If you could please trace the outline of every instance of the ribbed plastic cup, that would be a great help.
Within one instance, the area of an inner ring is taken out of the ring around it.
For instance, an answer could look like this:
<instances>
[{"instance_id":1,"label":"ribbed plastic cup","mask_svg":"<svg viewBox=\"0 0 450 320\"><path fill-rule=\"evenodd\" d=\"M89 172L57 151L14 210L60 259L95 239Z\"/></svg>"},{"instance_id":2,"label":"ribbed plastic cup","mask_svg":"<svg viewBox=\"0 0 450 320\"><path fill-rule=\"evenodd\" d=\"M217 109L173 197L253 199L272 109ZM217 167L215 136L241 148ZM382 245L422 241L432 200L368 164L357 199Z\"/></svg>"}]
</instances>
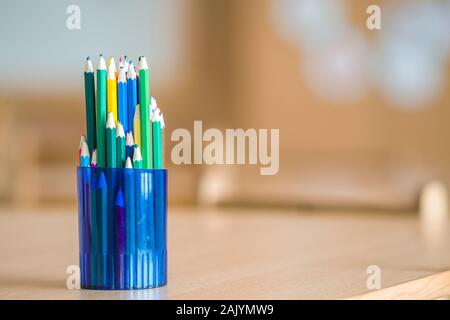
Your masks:
<instances>
[{"instance_id":1,"label":"ribbed plastic cup","mask_svg":"<svg viewBox=\"0 0 450 320\"><path fill-rule=\"evenodd\" d=\"M167 206L167 169L149 169L103 168L77 167L78 192L79 252L81 279L81 287L85 289L110 290L123 290L153 288L163 286L167 283L167 257L166 234Z\"/></svg>"}]
</instances>

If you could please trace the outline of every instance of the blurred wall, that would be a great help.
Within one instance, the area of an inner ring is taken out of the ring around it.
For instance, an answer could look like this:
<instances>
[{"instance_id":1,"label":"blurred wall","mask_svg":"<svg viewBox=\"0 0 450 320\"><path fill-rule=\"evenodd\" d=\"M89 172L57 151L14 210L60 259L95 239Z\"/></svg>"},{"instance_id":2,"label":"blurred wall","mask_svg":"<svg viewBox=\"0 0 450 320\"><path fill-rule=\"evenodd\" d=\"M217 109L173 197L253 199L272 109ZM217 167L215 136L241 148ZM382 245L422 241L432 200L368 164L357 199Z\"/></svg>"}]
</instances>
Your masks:
<instances>
[{"instance_id":1,"label":"blurred wall","mask_svg":"<svg viewBox=\"0 0 450 320\"><path fill-rule=\"evenodd\" d=\"M436 40L440 43L450 43L449 29L439 24L436 18L447 19L448 15L439 15L439 11L450 13L449 2L436 2L436 7L425 1L302 1L315 4L303 8L313 7L327 18L327 6L347 12L347 22L355 30L335 35L315 51L298 45L280 33L274 21L274 5L294 3L293 10L301 1L255 1L235 1L230 25L231 85L233 121L236 127L280 128L280 173L272 177L262 177L250 168L236 168L240 183L233 184L233 190L224 191L230 203L239 197L242 202L321 206L346 206L404 208L415 208L420 189L426 181L436 178L449 183L450 152L447 146L450 133L448 122L450 114L449 50L445 48L443 62L440 66L441 77L434 95L422 101L419 96L413 101L408 99L424 86L431 87L434 82L428 81L430 70L423 68L419 77L410 68L402 80L407 85L415 75L418 89L412 83L410 91L394 88L404 100L395 101L375 86L367 68L379 68L388 78L392 62L367 64L372 59L382 60L376 55L383 50L378 48L388 36L396 31L393 25L403 14L416 14L408 22L409 34L401 35L419 43L426 36L430 38L438 31L444 35ZM366 8L373 3L381 5L384 30L370 31L366 27ZM326 20L320 20L303 26L316 28L311 38L334 30L319 30L328 24ZM329 61L336 58L355 60L334 70ZM309 68L316 74L323 72L323 65L326 69L321 83L314 85ZM401 51L402 59L416 59L413 46L410 51ZM354 46L355 33L364 40L364 45ZM429 35L413 32L423 27L431 28ZM337 18L330 17L329 28L333 28L332 21ZM364 88L359 84L367 81ZM344 94L347 89L351 94ZM440 27L445 30L434 30Z\"/></svg>"},{"instance_id":2,"label":"blurred wall","mask_svg":"<svg viewBox=\"0 0 450 320\"><path fill-rule=\"evenodd\" d=\"M66 8L69 2L8 2L2 12L0 39L10 47L0 53L0 60L4 71L0 76L0 144L4 151L0 157L0 200L3 204L26 205L75 204L75 180L76 152L80 136L84 131L83 63L86 55L96 57L101 52L107 56L127 54L135 58L142 53L150 59L152 90L165 114L167 127L165 140L166 162L170 171L170 202L181 204L237 204L382 208L408 209L416 207L418 193L424 182L435 177L448 183L450 156L446 145L449 135L449 52L429 45L431 54L442 52L442 63L430 66L429 61L438 61L417 54L419 50L408 43L433 38L438 30L445 29L438 23L429 25L429 21L441 21L438 12L446 12L449 1L340 1L200 0L172 1L133 1L123 4L100 1L94 4L81 1L82 27L80 31L65 30ZM256 166L175 166L170 163L170 132L180 127L192 130L193 120L203 120L203 128L280 128L280 172L274 176L260 176ZM366 27L366 7L374 2L382 8L383 30L368 31ZM391 51L397 54L401 61L412 61L414 65L394 81L397 61ZM400 23L404 14L420 13L405 32ZM446 32L438 37L442 44L450 38ZM390 48L410 37L410 41L403 46ZM24 77L21 70L33 70ZM104 27L113 19L112 29ZM426 28L431 35L419 33Z\"/></svg>"}]
</instances>

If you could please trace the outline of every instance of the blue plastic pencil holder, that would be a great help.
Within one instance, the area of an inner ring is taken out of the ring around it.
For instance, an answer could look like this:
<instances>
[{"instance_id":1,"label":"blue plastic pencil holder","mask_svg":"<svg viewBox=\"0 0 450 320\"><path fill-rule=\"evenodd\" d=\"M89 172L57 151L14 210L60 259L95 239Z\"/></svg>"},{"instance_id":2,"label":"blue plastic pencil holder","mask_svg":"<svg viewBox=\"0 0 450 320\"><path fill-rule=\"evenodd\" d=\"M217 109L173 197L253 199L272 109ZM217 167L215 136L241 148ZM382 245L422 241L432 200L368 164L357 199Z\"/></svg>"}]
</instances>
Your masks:
<instances>
[{"instance_id":1,"label":"blue plastic pencil holder","mask_svg":"<svg viewBox=\"0 0 450 320\"><path fill-rule=\"evenodd\" d=\"M112 290L143 289L164 286L167 281L167 249L166 242L167 200L167 169L142 169L77 167L79 230L79 253L81 277L81 287L87 289Z\"/></svg>"}]
</instances>

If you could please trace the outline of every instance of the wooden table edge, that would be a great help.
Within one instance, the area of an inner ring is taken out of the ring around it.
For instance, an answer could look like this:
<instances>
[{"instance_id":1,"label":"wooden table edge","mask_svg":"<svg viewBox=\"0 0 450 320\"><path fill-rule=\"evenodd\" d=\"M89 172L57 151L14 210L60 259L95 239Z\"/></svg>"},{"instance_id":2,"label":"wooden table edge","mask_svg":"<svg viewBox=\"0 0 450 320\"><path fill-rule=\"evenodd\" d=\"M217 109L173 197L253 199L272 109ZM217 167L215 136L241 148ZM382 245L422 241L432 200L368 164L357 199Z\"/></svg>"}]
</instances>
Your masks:
<instances>
[{"instance_id":1,"label":"wooden table edge","mask_svg":"<svg viewBox=\"0 0 450 320\"><path fill-rule=\"evenodd\" d=\"M414 280L409 281L396 285L364 294L348 298L350 300L413 300L436 299L442 298L450 296L450 270L448 271L442 272Z\"/></svg>"}]
</instances>

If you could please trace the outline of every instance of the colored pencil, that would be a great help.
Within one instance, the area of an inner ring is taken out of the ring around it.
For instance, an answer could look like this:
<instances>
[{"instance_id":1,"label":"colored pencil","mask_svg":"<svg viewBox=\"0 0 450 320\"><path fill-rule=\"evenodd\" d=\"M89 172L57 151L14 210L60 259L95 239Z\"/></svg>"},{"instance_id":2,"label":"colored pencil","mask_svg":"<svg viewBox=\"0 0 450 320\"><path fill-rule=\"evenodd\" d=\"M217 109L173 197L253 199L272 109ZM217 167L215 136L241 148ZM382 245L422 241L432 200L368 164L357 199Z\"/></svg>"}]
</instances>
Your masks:
<instances>
[{"instance_id":1,"label":"colored pencil","mask_svg":"<svg viewBox=\"0 0 450 320\"><path fill-rule=\"evenodd\" d=\"M107 109L106 96L106 87L107 89L106 80L106 66L104 58L101 54L100 59L97 71L97 97L96 120L96 124L97 132L96 136L97 140L97 165L100 167L105 167L106 162L105 159L106 155L105 146L105 134L106 114Z\"/></svg>"},{"instance_id":2,"label":"colored pencil","mask_svg":"<svg viewBox=\"0 0 450 320\"><path fill-rule=\"evenodd\" d=\"M134 119L134 129L133 133L134 139L135 144L140 146L141 148L141 129L140 110L140 104L136 105Z\"/></svg>"},{"instance_id":3,"label":"colored pencil","mask_svg":"<svg viewBox=\"0 0 450 320\"><path fill-rule=\"evenodd\" d=\"M125 164L126 156L125 135L123 127L121 123L119 122L117 127L116 140L116 147L117 153L116 151L117 159L117 167L119 168L123 168Z\"/></svg>"},{"instance_id":4,"label":"colored pencil","mask_svg":"<svg viewBox=\"0 0 450 320\"><path fill-rule=\"evenodd\" d=\"M117 108L117 83L116 78L114 73L114 69L112 65L108 65L107 80L107 109L108 113L112 113L113 114L115 123L117 123L118 119Z\"/></svg>"},{"instance_id":5,"label":"colored pencil","mask_svg":"<svg viewBox=\"0 0 450 320\"><path fill-rule=\"evenodd\" d=\"M83 134L80 139L80 140L78 148L78 159L81 155L81 153L83 142L86 142L86 138Z\"/></svg>"},{"instance_id":6,"label":"colored pencil","mask_svg":"<svg viewBox=\"0 0 450 320\"><path fill-rule=\"evenodd\" d=\"M94 149L91 156L91 160L90 167L95 167L93 168L97 167L97 149Z\"/></svg>"},{"instance_id":7,"label":"colored pencil","mask_svg":"<svg viewBox=\"0 0 450 320\"><path fill-rule=\"evenodd\" d=\"M128 110L127 87L127 80L126 71L123 67L119 69L118 82L117 89L118 87L118 120L123 126L125 132L129 132L128 117Z\"/></svg>"},{"instance_id":8,"label":"colored pencil","mask_svg":"<svg viewBox=\"0 0 450 320\"><path fill-rule=\"evenodd\" d=\"M138 169L142 169L142 158L140 150L140 148L137 144L134 149L133 158L133 168Z\"/></svg>"},{"instance_id":9,"label":"colored pencil","mask_svg":"<svg viewBox=\"0 0 450 320\"><path fill-rule=\"evenodd\" d=\"M114 116L112 112L109 112L107 121L106 126L106 163L107 167L114 168L118 167L117 166L117 162L116 137L116 126L114 120Z\"/></svg>"},{"instance_id":10,"label":"colored pencil","mask_svg":"<svg viewBox=\"0 0 450 320\"><path fill-rule=\"evenodd\" d=\"M108 69L111 66L113 70L116 80L117 82L117 79L118 75L116 66L115 62L114 57L110 57L108 63Z\"/></svg>"},{"instance_id":11,"label":"colored pencil","mask_svg":"<svg viewBox=\"0 0 450 320\"><path fill-rule=\"evenodd\" d=\"M115 266L115 207L117 179L117 173L115 170L106 171L106 180L109 187L107 189L107 229L108 235L107 239L108 245L107 268L107 274L108 278L107 280L108 288L114 289L116 275ZM109 112L106 127L106 143L107 167L112 168L117 168L116 130L113 112Z\"/></svg>"},{"instance_id":12,"label":"colored pencil","mask_svg":"<svg viewBox=\"0 0 450 320\"><path fill-rule=\"evenodd\" d=\"M127 157L125 166L124 179L125 206L126 210L125 231L126 237L125 241L126 245L125 251L126 255L125 266L125 288L134 288L135 284L135 273L134 271L136 262L135 261L136 248L135 243L135 235L136 237L135 228L135 186L134 173L130 157Z\"/></svg>"},{"instance_id":13,"label":"colored pencil","mask_svg":"<svg viewBox=\"0 0 450 320\"><path fill-rule=\"evenodd\" d=\"M125 61L123 57L120 57L119 60L119 75L120 73L120 69L125 67Z\"/></svg>"},{"instance_id":14,"label":"colored pencil","mask_svg":"<svg viewBox=\"0 0 450 320\"><path fill-rule=\"evenodd\" d=\"M91 241L91 288L97 288L99 285L99 281L100 277L99 272L100 259L99 244L99 233L100 235L99 225L98 225L100 217L97 216L97 182L93 173L90 182L90 219ZM97 151L94 149L92 158L94 158L94 155ZM92 160L91 162L91 168L92 166Z\"/></svg>"},{"instance_id":15,"label":"colored pencil","mask_svg":"<svg viewBox=\"0 0 450 320\"><path fill-rule=\"evenodd\" d=\"M158 108L157 104L156 99L152 96L150 100L150 118L151 120L154 111Z\"/></svg>"},{"instance_id":16,"label":"colored pencil","mask_svg":"<svg viewBox=\"0 0 450 320\"><path fill-rule=\"evenodd\" d=\"M89 167L90 165L90 155L87 143L85 142L83 142L80 156L80 167Z\"/></svg>"},{"instance_id":17,"label":"colored pencil","mask_svg":"<svg viewBox=\"0 0 450 320\"><path fill-rule=\"evenodd\" d=\"M139 56L138 61L136 68L136 79L137 95L137 104L140 104L139 97L139 76L140 68L141 56Z\"/></svg>"},{"instance_id":18,"label":"colored pencil","mask_svg":"<svg viewBox=\"0 0 450 320\"><path fill-rule=\"evenodd\" d=\"M81 282L82 286L88 288L90 287L91 271L91 244L90 203L90 172L88 168L89 166L89 151L87 143L83 142L80 158L81 188L82 186L81 199L81 212L80 216L82 221L83 222L79 224L83 239L82 244L80 247L80 264L82 265Z\"/></svg>"},{"instance_id":19,"label":"colored pencil","mask_svg":"<svg viewBox=\"0 0 450 320\"><path fill-rule=\"evenodd\" d=\"M128 64L127 81L127 106L128 124L128 128L126 132L134 132L134 121L135 111L137 103L137 89L136 72L132 61Z\"/></svg>"},{"instance_id":20,"label":"colored pencil","mask_svg":"<svg viewBox=\"0 0 450 320\"><path fill-rule=\"evenodd\" d=\"M125 164L125 168L127 169L131 169L133 168L131 158L127 156L127 158Z\"/></svg>"},{"instance_id":21,"label":"colored pencil","mask_svg":"<svg viewBox=\"0 0 450 320\"><path fill-rule=\"evenodd\" d=\"M91 153L95 147L96 149L96 125L95 121L96 116L95 111L95 90L94 71L91 60L87 56L84 73L85 94L86 120L87 143L88 143L89 150Z\"/></svg>"},{"instance_id":22,"label":"colored pencil","mask_svg":"<svg viewBox=\"0 0 450 320\"><path fill-rule=\"evenodd\" d=\"M115 203L115 289L123 289L125 284L125 206L122 189L119 187Z\"/></svg>"},{"instance_id":23,"label":"colored pencil","mask_svg":"<svg viewBox=\"0 0 450 320\"><path fill-rule=\"evenodd\" d=\"M134 145L135 145L133 136L132 132L128 132L126 135L126 145L125 150L126 148L125 154L126 152L126 157L130 157L131 158L133 157Z\"/></svg>"},{"instance_id":24,"label":"colored pencil","mask_svg":"<svg viewBox=\"0 0 450 320\"><path fill-rule=\"evenodd\" d=\"M153 141L153 161L155 169L159 169L163 168L163 135L162 130L164 127L164 120L163 115L160 110L157 106L153 113L152 123Z\"/></svg>"},{"instance_id":25,"label":"colored pencil","mask_svg":"<svg viewBox=\"0 0 450 320\"><path fill-rule=\"evenodd\" d=\"M125 54L124 59L124 67L126 72L128 72L129 65L129 61L127 56Z\"/></svg>"},{"instance_id":26,"label":"colored pencil","mask_svg":"<svg viewBox=\"0 0 450 320\"><path fill-rule=\"evenodd\" d=\"M97 211L99 234L99 255L100 253L99 261L99 275L100 273L99 282L100 287L106 287L107 283L107 267L108 247L107 218L107 185L105 176L103 172L100 172L100 174L97 186Z\"/></svg>"},{"instance_id":27,"label":"colored pencil","mask_svg":"<svg viewBox=\"0 0 450 320\"><path fill-rule=\"evenodd\" d=\"M153 168L152 143L152 127L150 121L150 94L149 75L149 71L146 59L143 55L140 62L139 79L139 96L140 104L141 126L141 150L143 158L143 169L149 169Z\"/></svg>"}]
</instances>

